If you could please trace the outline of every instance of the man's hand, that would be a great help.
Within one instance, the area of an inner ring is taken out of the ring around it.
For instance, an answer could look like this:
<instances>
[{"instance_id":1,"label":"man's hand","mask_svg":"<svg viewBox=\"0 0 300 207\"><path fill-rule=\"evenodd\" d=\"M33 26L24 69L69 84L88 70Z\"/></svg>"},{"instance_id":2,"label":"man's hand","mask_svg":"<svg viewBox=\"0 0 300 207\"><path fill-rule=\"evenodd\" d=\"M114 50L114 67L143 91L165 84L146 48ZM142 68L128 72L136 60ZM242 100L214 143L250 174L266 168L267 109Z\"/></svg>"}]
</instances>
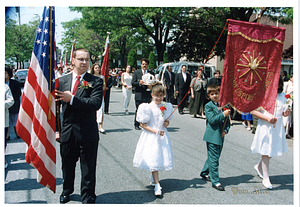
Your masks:
<instances>
[{"instance_id":1,"label":"man's hand","mask_svg":"<svg viewBox=\"0 0 300 207\"><path fill-rule=\"evenodd\" d=\"M70 102L72 97L72 93L70 91L66 91L62 92L58 90L55 90L55 94L56 98L55 101L57 101Z\"/></svg>"},{"instance_id":2,"label":"man's hand","mask_svg":"<svg viewBox=\"0 0 300 207\"><path fill-rule=\"evenodd\" d=\"M140 85L144 85L144 81L142 80L140 80L139 83Z\"/></svg>"}]
</instances>

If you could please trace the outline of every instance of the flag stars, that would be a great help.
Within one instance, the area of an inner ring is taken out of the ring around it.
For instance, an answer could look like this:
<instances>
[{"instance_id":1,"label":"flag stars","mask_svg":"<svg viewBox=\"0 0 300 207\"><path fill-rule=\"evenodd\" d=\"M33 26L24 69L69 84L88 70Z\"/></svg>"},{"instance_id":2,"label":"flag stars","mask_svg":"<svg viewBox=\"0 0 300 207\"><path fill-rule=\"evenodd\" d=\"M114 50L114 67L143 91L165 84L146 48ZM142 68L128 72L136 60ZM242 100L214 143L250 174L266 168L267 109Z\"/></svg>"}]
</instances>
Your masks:
<instances>
[{"instance_id":1,"label":"flag stars","mask_svg":"<svg viewBox=\"0 0 300 207\"><path fill-rule=\"evenodd\" d=\"M45 20L47 23L49 21L49 17L46 17Z\"/></svg>"},{"instance_id":2,"label":"flag stars","mask_svg":"<svg viewBox=\"0 0 300 207\"><path fill-rule=\"evenodd\" d=\"M44 32L46 35L48 33L48 29L45 29Z\"/></svg>"},{"instance_id":3,"label":"flag stars","mask_svg":"<svg viewBox=\"0 0 300 207\"><path fill-rule=\"evenodd\" d=\"M36 42L38 45L42 42L40 40L36 40Z\"/></svg>"},{"instance_id":4,"label":"flag stars","mask_svg":"<svg viewBox=\"0 0 300 207\"><path fill-rule=\"evenodd\" d=\"M42 44L45 46L47 45L47 41L44 40Z\"/></svg>"},{"instance_id":5,"label":"flag stars","mask_svg":"<svg viewBox=\"0 0 300 207\"><path fill-rule=\"evenodd\" d=\"M37 32L40 33L42 32L42 29L40 28L38 28Z\"/></svg>"},{"instance_id":6,"label":"flag stars","mask_svg":"<svg viewBox=\"0 0 300 207\"><path fill-rule=\"evenodd\" d=\"M44 58L46 55L46 53L44 52L41 54Z\"/></svg>"}]
</instances>

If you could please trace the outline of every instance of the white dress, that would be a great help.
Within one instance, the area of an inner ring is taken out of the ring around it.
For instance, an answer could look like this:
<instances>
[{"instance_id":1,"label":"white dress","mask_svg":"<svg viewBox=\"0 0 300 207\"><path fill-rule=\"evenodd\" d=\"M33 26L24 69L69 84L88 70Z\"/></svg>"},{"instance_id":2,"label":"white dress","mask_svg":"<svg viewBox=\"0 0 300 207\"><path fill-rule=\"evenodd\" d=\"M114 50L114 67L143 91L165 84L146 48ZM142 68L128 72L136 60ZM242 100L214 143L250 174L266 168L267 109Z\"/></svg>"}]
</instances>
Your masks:
<instances>
[{"instance_id":1,"label":"white dress","mask_svg":"<svg viewBox=\"0 0 300 207\"><path fill-rule=\"evenodd\" d=\"M128 86L131 86L132 76L130 75L124 74L124 82L126 83L127 87L125 88L123 84L122 89L122 90L124 101L124 109L127 110L128 110L128 106L129 106L132 93L132 87L129 91L128 88Z\"/></svg>"},{"instance_id":2,"label":"white dress","mask_svg":"<svg viewBox=\"0 0 300 207\"><path fill-rule=\"evenodd\" d=\"M173 164L173 159L172 148L169 136L167 129L162 126L166 118L170 119L173 117L168 118L174 109L170 103L164 103L157 105L153 102L149 103L151 104L145 103L141 104L138 109L136 119L138 122L145 123L150 127L157 130L164 130L164 136L160 136L148 131L143 129L136 147L136 149L133 161L133 166L150 171L172 170ZM160 109L161 106L166 106L166 110L163 115Z\"/></svg>"},{"instance_id":3,"label":"white dress","mask_svg":"<svg viewBox=\"0 0 300 207\"><path fill-rule=\"evenodd\" d=\"M286 100L284 91L281 93L277 94L276 104L275 108L277 121L276 127L268 122L260 119L258 119L258 123L256 131L253 142L251 147L252 153L259 153L262 155L268 155L269 157L278 156L282 156L283 152L287 152L287 146L284 127L283 124L283 117L282 113L287 110L287 106L285 104ZM260 113L266 113L265 111L261 110Z\"/></svg>"},{"instance_id":4,"label":"white dress","mask_svg":"<svg viewBox=\"0 0 300 207\"><path fill-rule=\"evenodd\" d=\"M103 112L104 114L104 96L102 96L102 101L100 109L97 111L97 122L99 123L103 123L104 119ZM100 77L102 80L104 76L102 75Z\"/></svg>"}]
</instances>

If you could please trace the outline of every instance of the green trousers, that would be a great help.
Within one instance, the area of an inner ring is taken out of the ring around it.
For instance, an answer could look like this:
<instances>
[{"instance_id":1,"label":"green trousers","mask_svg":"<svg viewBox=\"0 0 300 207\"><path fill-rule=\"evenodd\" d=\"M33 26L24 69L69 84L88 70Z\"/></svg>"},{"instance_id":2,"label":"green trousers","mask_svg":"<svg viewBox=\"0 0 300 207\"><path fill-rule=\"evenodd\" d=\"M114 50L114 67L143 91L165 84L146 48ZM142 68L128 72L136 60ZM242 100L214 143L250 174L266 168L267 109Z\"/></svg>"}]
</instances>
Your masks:
<instances>
[{"instance_id":1,"label":"green trousers","mask_svg":"<svg viewBox=\"0 0 300 207\"><path fill-rule=\"evenodd\" d=\"M210 177L212 185L216 185L216 184L220 183L219 178L219 160L223 146L224 145L217 145L207 142L207 154L208 156L200 175L210 175Z\"/></svg>"}]
</instances>

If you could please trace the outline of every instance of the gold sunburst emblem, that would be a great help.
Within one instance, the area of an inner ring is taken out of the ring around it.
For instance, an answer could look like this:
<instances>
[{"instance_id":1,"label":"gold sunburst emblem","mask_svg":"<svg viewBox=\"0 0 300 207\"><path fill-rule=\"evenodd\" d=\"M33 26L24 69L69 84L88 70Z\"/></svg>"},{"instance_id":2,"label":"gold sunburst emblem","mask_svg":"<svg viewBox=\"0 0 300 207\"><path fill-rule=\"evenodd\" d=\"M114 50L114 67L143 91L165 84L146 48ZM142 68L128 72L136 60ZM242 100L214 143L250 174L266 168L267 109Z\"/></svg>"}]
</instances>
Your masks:
<instances>
[{"instance_id":1,"label":"gold sunburst emblem","mask_svg":"<svg viewBox=\"0 0 300 207\"><path fill-rule=\"evenodd\" d=\"M259 80L262 81L262 77L261 76L265 75L265 72L262 70L266 70L268 68L264 66L261 66L266 64L266 61L262 62L262 61L264 58L265 57L260 55L262 54L260 52L256 58L255 55L255 50L253 50L253 55L252 57L250 52L248 52L249 58L244 54L243 53L242 57L238 60L245 64L237 64L237 66L243 67L242 69L238 69L238 73L239 72L243 73L238 77L241 78L247 76L245 79L245 82L247 82L250 75L250 84L251 86L254 82L255 80L255 83L258 83L258 81L256 77L258 77Z\"/></svg>"}]
</instances>

